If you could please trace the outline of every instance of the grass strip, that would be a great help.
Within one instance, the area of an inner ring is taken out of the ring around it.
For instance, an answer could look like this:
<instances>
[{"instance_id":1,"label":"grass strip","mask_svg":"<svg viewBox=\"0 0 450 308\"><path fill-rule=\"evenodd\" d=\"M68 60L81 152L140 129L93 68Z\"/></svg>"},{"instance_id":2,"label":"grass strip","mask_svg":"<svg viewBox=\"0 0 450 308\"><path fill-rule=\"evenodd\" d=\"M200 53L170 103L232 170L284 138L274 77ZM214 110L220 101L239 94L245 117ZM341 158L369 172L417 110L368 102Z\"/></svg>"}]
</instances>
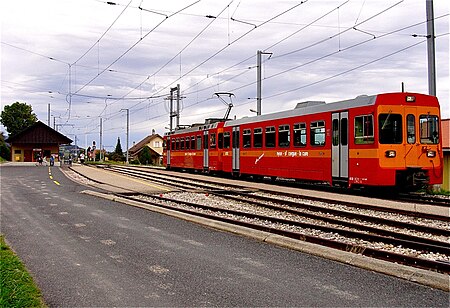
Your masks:
<instances>
[{"instance_id":1,"label":"grass strip","mask_svg":"<svg viewBox=\"0 0 450 308\"><path fill-rule=\"evenodd\" d=\"M46 307L42 299L40 291L34 282L32 278L20 260L5 242L4 236L0 234L0 307Z\"/></svg>"}]
</instances>

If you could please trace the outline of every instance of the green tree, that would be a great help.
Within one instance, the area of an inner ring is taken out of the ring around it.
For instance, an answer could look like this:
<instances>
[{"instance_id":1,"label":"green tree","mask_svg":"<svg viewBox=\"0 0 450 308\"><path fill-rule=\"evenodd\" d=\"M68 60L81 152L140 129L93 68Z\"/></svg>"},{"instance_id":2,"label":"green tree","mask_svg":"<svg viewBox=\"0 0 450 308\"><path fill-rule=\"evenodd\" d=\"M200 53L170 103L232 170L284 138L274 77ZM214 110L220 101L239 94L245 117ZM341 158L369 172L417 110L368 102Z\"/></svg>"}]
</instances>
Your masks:
<instances>
[{"instance_id":1,"label":"green tree","mask_svg":"<svg viewBox=\"0 0 450 308\"><path fill-rule=\"evenodd\" d=\"M118 140L116 145L115 150L112 154L111 156L110 154L110 159L114 161L124 161L125 159L124 155L123 154L122 148L121 146L120 137L118 137Z\"/></svg>"},{"instance_id":2,"label":"green tree","mask_svg":"<svg viewBox=\"0 0 450 308\"><path fill-rule=\"evenodd\" d=\"M28 105L25 103L16 102L11 105L6 105L1 113L0 117L0 121L5 127L9 135L13 136L37 122L37 116L33 112L31 105Z\"/></svg>"},{"instance_id":3,"label":"green tree","mask_svg":"<svg viewBox=\"0 0 450 308\"><path fill-rule=\"evenodd\" d=\"M148 146L144 146L144 147L140 153L139 156L139 161L143 164L147 165L152 163L152 159L149 147Z\"/></svg>"}]
</instances>

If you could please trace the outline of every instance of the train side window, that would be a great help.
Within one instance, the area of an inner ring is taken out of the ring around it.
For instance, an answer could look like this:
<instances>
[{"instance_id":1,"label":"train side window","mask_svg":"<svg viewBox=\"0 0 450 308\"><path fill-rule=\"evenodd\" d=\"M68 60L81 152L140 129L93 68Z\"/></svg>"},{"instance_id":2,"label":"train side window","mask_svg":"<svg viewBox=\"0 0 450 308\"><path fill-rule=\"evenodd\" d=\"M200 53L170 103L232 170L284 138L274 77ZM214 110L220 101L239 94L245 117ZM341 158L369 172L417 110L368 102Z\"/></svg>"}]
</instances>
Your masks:
<instances>
[{"instance_id":1,"label":"train side window","mask_svg":"<svg viewBox=\"0 0 450 308\"><path fill-rule=\"evenodd\" d=\"M221 149L223 148L223 138L224 140L223 135L223 133L219 133L218 136L218 148Z\"/></svg>"},{"instance_id":2,"label":"train side window","mask_svg":"<svg viewBox=\"0 0 450 308\"><path fill-rule=\"evenodd\" d=\"M191 144L190 148L193 150L197 149L196 148L196 144L195 140L196 140L195 136L192 136L190 140Z\"/></svg>"},{"instance_id":3,"label":"train side window","mask_svg":"<svg viewBox=\"0 0 450 308\"><path fill-rule=\"evenodd\" d=\"M414 144L416 141L416 133L415 120L415 116L412 114L408 114L407 117L407 140L408 144Z\"/></svg>"},{"instance_id":4,"label":"train side window","mask_svg":"<svg viewBox=\"0 0 450 308\"><path fill-rule=\"evenodd\" d=\"M316 146L324 146L325 144L325 121L314 121L316 122L311 122L310 127L310 141L311 145Z\"/></svg>"},{"instance_id":5,"label":"train side window","mask_svg":"<svg viewBox=\"0 0 450 308\"><path fill-rule=\"evenodd\" d=\"M186 139L182 138L180 140L180 150L184 150L185 146L185 140Z\"/></svg>"},{"instance_id":6,"label":"train side window","mask_svg":"<svg viewBox=\"0 0 450 308\"><path fill-rule=\"evenodd\" d=\"M201 150L202 148L202 139L201 135L198 135L196 138L196 148L197 150Z\"/></svg>"},{"instance_id":7,"label":"train side window","mask_svg":"<svg viewBox=\"0 0 450 308\"><path fill-rule=\"evenodd\" d=\"M278 129L278 141L279 147L289 147L290 145L290 126L288 125L280 125Z\"/></svg>"},{"instance_id":8,"label":"train side window","mask_svg":"<svg viewBox=\"0 0 450 308\"><path fill-rule=\"evenodd\" d=\"M294 146L298 147L301 146L306 146L307 142L306 123L296 123L298 124L294 124Z\"/></svg>"},{"instance_id":9,"label":"train side window","mask_svg":"<svg viewBox=\"0 0 450 308\"><path fill-rule=\"evenodd\" d=\"M243 132L243 147L246 148L250 148L251 146L251 130L249 129L244 129Z\"/></svg>"},{"instance_id":10,"label":"train side window","mask_svg":"<svg viewBox=\"0 0 450 308\"><path fill-rule=\"evenodd\" d=\"M186 137L185 144L186 150L189 150L190 148L190 137Z\"/></svg>"},{"instance_id":11,"label":"train side window","mask_svg":"<svg viewBox=\"0 0 450 308\"><path fill-rule=\"evenodd\" d=\"M209 141L208 134L204 135L203 136L203 147L204 149L208 149L209 145Z\"/></svg>"},{"instance_id":12,"label":"train side window","mask_svg":"<svg viewBox=\"0 0 450 308\"><path fill-rule=\"evenodd\" d=\"M332 124L332 142L333 146L335 146L339 145L339 120L337 119L333 119Z\"/></svg>"},{"instance_id":13,"label":"train side window","mask_svg":"<svg viewBox=\"0 0 450 308\"><path fill-rule=\"evenodd\" d=\"M355 117L354 124L354 138L355 144L370 144L374 143L374 127L373 116L371 115L362 115L364 116L359 116Z\"/></svg>"},{"instance_id":14,"label":"train side window","mask_svg":"<svg viewBox=\"0 0 450 308\"><path fill-rule=\"evenodd\" d=\"M401 144L403 140L402 137L402 116L399 114L386 113L388 114L379 114L379 142L382 144Z\"/></svg>"},{"instance_id":15,"label":"train side window","mask_svg":"<svg viewBox=\"0 0 450 308\"><path fill-rule=\"evenodd\" d=\"M262 146L262 128L255 128L253 132L253 147L257 148L261 148Z\"/></svg>"},{"instance_id":16,"label":"train side window","mask_svg":"<svg viewBox=\"0 0 450 308\"><path fill-rule=\"evenodd\" d=\"M230 132L225 132L223 136L224 140L223 145L225 146L222 146L226 149L230 148Z\"/></svg>"},{"instance_id":17,"label":"train side window","mask_svg":"<svg viewBox=\"0 0 450 308\"><path fill-rule=\"evenodd\" d=\"M176 138L176 141L175 146L176 150L179 150L180 148L180 139L178 138Z\"/></svg>"},{"instance_id":18,"label":"train side window","mask_svg":"<svg viewBox=\"0 0 450 308\"><path fill-rule=\"evenodd\" d=\"M210 147L211 149L215 149L216 147L216 135L217 134L214 133L210 134Z\"/></svg>"},{"instance_id":19,"label":"train side window","mask_svg":"<svg viewBox=\"0 0 450 308\"><path fill-rule=\"evenodd\" d=\"M265 132L265 145L268 149L269 148L275 147L275 127L273 126L269 126L271 127L266 127Z\"/></svg>"},{"instance_id":20,"label":"train side window","mask_svg":"<svg viewBox=\"0 0 450 308\"><path fill-rule=\"evenodd\" d=\"M340 122L340 131L341 145L345 146L348 145L348 120L347 118L343 118Z\"/></svg>"},{"instance_id":21,"label":"train side window","mask_svg":"<svg viewBox=\"0 0 450 308\"><path fill-rule=\"evenodd\" d=\"M420 135L420 142L423 144L438 144L439 142L439 120L437 116L425 115L420 115L419 119Z\"/></svg>"}]
</instances>

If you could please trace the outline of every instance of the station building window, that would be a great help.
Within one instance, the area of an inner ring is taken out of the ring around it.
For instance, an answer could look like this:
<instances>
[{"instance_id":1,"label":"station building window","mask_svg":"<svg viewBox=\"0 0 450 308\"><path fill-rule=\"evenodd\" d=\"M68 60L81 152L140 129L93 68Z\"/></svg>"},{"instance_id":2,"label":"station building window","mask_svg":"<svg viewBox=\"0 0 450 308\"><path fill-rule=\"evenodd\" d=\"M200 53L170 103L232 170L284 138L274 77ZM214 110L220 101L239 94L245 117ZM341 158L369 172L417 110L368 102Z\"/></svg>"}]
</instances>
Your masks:
<instances>
[{"instance_id":1,"label":"station building window","mask_svg":"<svg viewBox=\"0 0 450 308\"><path fill-rule=\"evenodd\" d=\"M243 147L246 148L250 148L251 146L251 130L249 129L244 129L243 132Z\"/></svg>"},{"instance_id":2,"label":"station building window","mask_svg":"<svg viewBox=\"0 0 450 308\"><path fill-rule=\"evenodd\" d=\"M310 141L311 145L316 146L324 146L325 144L325 121L315 121L310 123Z\"/></svg>"},{"instance_id":3,"label":"station building window","mask_svg":"<svg viewBox=\"0 0 450 308\"><path fill-rule=\"evenodd\" d=\"M289 147L290 145L290 126L288 125L280 125L278 129L278 143L279 147Z\"/></svg>"},{"instance_id":4,"label":"station building window","mask_svg":"<svg viewBox=\"0 0 450 308\"><path fill-rule=\"evenodd\" d=\"M359 116L355 117L354 122L354 140L355 144L370 144L374 143L374 128L373 115L361 115L363 116Z\"/></svg>"},{"instance_id":5,"label":"station building window","mask_svg":"<svg viewBox=\"0 0 450 308\"><path fill-rule=\"evenodd\" d=\"M261 148L262 146L262 128L255 128L253 132L253 147L257 148Z\"/></svg>"},{"instance_id":6,"label":"station building window","mask_svg":"<svg viewBox=\"0 0 450 308\"><path fill-rule=\"evenodd\" d=\"M298 147L302 146L306 146L307 142L307 138L306 123L297 123L293 125L294 137L294 146Z\"/></svg>"}]
</instances>

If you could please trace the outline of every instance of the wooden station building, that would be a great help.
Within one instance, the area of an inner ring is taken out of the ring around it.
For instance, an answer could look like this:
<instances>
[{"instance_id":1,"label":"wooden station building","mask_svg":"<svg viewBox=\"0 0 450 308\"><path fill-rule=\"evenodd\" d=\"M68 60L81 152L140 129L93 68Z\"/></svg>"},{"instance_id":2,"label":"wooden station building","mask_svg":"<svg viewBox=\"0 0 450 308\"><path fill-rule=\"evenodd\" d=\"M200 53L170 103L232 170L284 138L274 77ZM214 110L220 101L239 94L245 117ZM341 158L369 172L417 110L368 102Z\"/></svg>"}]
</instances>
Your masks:
<instances>
[{"instance_id":1,"label":"wooden station building","mask_svg":"<svg viewBox=\"0 0 450 308\"><path fill-rule=\"evenodd\" d=\"M63 144L69 144L73 141L40 121L39 121L15 135L10 137L6 140L11 146L11 161L16 162L35 162L39 156L48 159L52 154L56 159L59 154L59 146Z\"/></svg>"}]
</instances>

